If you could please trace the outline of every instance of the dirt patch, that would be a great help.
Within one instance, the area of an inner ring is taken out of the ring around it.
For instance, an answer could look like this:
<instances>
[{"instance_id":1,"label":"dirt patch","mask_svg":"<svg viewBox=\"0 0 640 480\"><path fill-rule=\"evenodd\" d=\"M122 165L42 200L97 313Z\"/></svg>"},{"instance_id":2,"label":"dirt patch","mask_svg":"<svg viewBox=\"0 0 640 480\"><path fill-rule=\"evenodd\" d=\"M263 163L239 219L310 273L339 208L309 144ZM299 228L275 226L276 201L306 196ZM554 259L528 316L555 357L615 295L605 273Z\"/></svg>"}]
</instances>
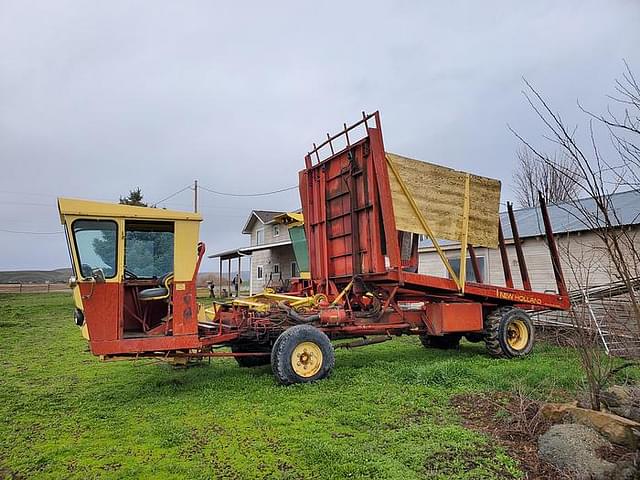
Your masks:
<instances>
[{"instance_id":1,"label":"dirt patch","mask_svg":"<svg viewBox=\"0 0 640 480\"><path fill-rule=\"evenodd\" d=\"M543 461L538 457L537 446L537 436L549 427L541 418L537 432L528 433L521 431L519 427L514 425L514 416L511 410L516 408L517 401L512 394L504 393L491 393L493 394L463 395L456 396L450 401L462 419L465 427L487 434L498 441L512 457L518 460L522 469L527 473L527 479L568 478L552 465ZM532 411L527 413L535 415Z\"/></svg>"},{"instance_id":2,"label":"dirt patch","mask_svg":"<svg viewBox=\"0 0 640 480\"><path fill-rule=\"evenodd\" d=\"M0 480L21 480L26 477L24 477L20 475L15 473L8 469L1 466L0 467Z\"/></svg>"},{"instance_id":3,"label":"dirt patch","mask_svg":"<svg viewBox=\"0 0 640 480\"><path fill-rule=\"evenodd\" d=\"M525 472L527 479L546 479L550 478L567 479L572 478L538 457L538 436L548 430L550 424L538 414L539 404L514 393L492 393L471 395L467 394L455 396L450 402L463 420L464 426L488 435L499 442L511 456L519 461L521 469ZM630 451L618 446L613 446L613 448L600 452L605 460L614 463L629 456Z\"/></svg>"}]
</instances>

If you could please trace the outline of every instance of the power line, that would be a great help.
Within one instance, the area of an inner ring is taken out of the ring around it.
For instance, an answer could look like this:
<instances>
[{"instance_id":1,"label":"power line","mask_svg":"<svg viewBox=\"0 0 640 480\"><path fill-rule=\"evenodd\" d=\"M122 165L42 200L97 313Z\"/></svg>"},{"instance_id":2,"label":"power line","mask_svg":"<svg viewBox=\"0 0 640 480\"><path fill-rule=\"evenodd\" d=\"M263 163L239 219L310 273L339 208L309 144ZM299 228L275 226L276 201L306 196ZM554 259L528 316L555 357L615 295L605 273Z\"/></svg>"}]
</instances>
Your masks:
<instances>
[{"instance_id":1,"label":"power line","mask_svg":"<svg viewBox=\"0 0 640 480\"><path fill-rule=\"evenodd\" d=\"M61 231L53 232L42 232L24 231L10 230L4 229L0 229L1 232L11 233L15 234L19 234L40 235L53 235L62 234L65 233Z\"/></svg>"},{"instance_id":2,"label":"power line","mask_svg":"<svg viewBox=\"0 0 640 480\"><path fill-rule=\"evenodd\" d=\"M297 185L276 190L267 192L259 193L243 194L239 194L223 192L218 191L199 185L199 188L208 192L218 195L236 197L254 197L265 196L279 193L295 189L299 188Z\"/></svg>"},{"instance_id":3,"label":"power line","mask_svg":"<svg viewBox=\"0 0 640 480\"><path fill-rule=\"evenodd\" d=\"M153 206L157 206L157 205L166 201L172 198L186 190L192 188L192 185L187 185L187 186L162 199L162 200L152 203Z\"/></svg>"},{"instance_id":4,"label":"power line","mask_svg":"<svg viewBox=\"0 0 640 480\"><path fill-rule=\"evenodd\" d=\"M44 204L44 203L23 202L7 201L0 201L0 204L7 205L29 206L47 207L50 208L57 208L55 204L51 203Z\"/></svg>"}]
</instances>

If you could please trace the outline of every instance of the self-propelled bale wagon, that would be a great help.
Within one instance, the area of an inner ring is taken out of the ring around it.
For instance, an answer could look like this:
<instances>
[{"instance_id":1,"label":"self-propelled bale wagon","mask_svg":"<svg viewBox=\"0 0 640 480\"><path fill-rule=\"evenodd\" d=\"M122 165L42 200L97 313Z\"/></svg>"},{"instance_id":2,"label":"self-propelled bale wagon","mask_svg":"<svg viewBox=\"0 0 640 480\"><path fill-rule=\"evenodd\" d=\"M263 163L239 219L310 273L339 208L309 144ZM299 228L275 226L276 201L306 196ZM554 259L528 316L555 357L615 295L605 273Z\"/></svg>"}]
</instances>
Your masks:
<instances>
[{"instance_id":1,"label":"self-propelled bale wagon","mask_svg":"<svg viewBox=\"0 0 640 480\"><path fill-rule=\"evenodd\" d=\"M385 152L379 117L377 111L330 137L305 156L305 167L298 175L309 263L309 278L296 280L287 294L268 293L252 299L216 303L207 310L196 302L196 279L205 248L199 240L200 214L60 198L58 202L61 219L65 227L74 273L75 318L89 342L92 353L106 359L155 357L176 361L208 357L233 356L241 366L271 365L278 382L286 384L314 381L328 376L334 365L334 345L352 347L381 342L401 334L419 335L424 347L455 348L463 336L471 342L484 341L490 355L516 358L530 353L535 337L528 309L568 309L569 303L560 261L543 197L540 204L557 289L554 293L533 292L513 215L510 222L523 288L515 288L498 214L500 182ZM474 247L500 248L505 285L484 284ZM445 276L419 273L418 242L420 235L429 240L443 267ZM456 255L442 249L441 242L456 242ZM473 274L467 271L467 257Z\"/></svg>"}]
</instances>

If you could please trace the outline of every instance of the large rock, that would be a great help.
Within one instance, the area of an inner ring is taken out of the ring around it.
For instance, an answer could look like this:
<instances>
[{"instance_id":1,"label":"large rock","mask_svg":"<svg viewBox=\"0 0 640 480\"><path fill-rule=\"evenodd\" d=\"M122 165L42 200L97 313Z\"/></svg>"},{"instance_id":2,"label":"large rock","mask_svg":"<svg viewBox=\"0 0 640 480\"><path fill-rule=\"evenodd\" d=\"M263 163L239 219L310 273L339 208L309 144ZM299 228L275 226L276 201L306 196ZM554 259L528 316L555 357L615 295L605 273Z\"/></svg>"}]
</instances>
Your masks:
<instances>
[{"instance_id":1,"label":"large rock","mask_svg":"<svg viewBox=\"0 0 640 480\"><path fill-rule=\"evenodd\" d=\"M574 422L590 427L601 433L605 438L614 443L633 449L638 448L640 437L640 423L634 421L609 412L591 410L579 407L574 403L567 403L565 404L545 404L541 409L542 415L554 423L560 422L569 419Z\"/></svg>"},{"instance_id":2,"label":"large rock","mask_svg":"<svg viewBox=\"0 0 640 480\"><path fill-rule=\"evenodd\" d=\"M572 402L570 403L545 403L540 407L540 411L541 415L547 419L552 423L561 423L564 419L570 415L570 410L577 407L577 402Z\"/></svg>"},{"instance_id":3,"label":"large rock","mask_svg":"<svg viewBox=\"0 0 640 480\"><path fill-rule=\"evenodd\" d=\"M602 394L602 400L605 406L611 411L616 414L640 423L640 388L636 387L615 385L606 389Z\"/></svg>"},{"instance_id":4,"label":"large rock","mask_svg":"<svg viewBox=\"0 0 640 480\"><path fill-rule=\"evenodd\" d=\"M571 417L577 422L595 429L611 442L633 449L637 449L640 435L640 424L631 420L609 412L597 411L577 407L571 410Z\"/></svg>"},{"instance_id":5,"label":"large rock","mask_svg":"<svg viewBox=\"0 0 640 480\"><path fill-rule=\"evenodd\" d=\"M538 442L539 454L542 459L571 474L577 479L610 479L614 471L615 465L600 458L597 451L603 448L610 447L609 443L605 440L595 430L580 424L559 424L553 426L544 434L539 437Z\"/></svg>"},{"instance_id":6,"label":"large rock","mask_svg":"<svg viewBox=\"0 0 640 480\"><path fill-rule=\"evenodd\" d=\"M614 407L618 407L628 405L632 403L634 394L636 389L631 387L618 385L613 385L602 392L601 396L602 400L609 408Z\"/></svg>"}]
</instances>

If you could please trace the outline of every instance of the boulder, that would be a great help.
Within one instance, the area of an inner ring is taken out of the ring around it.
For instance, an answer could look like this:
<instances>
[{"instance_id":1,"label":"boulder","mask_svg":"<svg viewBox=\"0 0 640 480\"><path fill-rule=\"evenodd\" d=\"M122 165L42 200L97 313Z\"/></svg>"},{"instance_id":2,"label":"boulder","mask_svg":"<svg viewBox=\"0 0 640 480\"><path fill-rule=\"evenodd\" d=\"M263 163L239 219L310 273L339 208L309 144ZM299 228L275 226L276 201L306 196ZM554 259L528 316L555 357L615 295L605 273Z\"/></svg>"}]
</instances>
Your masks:
<instances>
[{"instance_id":1,"label":"boulder","mask_svg":"<svg viewBox=\"0 0 640 480\"><path fill-rule=\"evenodd\" d=\"M577 407L577 402L572 402L570 403L547 403L543 404L540 408L540 412L543 417L547 419L552 423L560 423L570 414L570 410Z\"/></svg>"},{"instance_id":2,"label":"boulder","mask_svg":"<svg viewBox=\"0 0 640 480\"><path fill-rule=\"evenodd\" d=\"M592 428L598 431L611 442L633 449L638 448L640 433L640 423L628 419L612 413L601 411L597 411L576 407L570 410L571 417L577 422Z\"/></svg>"},{"instance_id":3,"label":"boulder","mask_svg":"<svg viewBox=\"0 0 640 480\"><path fill-rule=\"evenodd\" d=\"M640 423L612 413L603 411L596 411L579 407L574 403L566 403L564 404L546 404L541 407L541 414L553 423L561 422L567 419L594 429L599 432L611 442L633 449L638 448L640 437Z\"/></svg>"},{"instance_id":4,"label":"boulder","mask_svg":"<svg viewBox=\"0 0 640 480\"><path fill-rule=\"evenodd\" d=\"M625 406L631 404L633 400L633 391L632 387L616 385L613 385L602 392L601 396L602 400L607 406L608 408Z\"/></svg>"},{"instance_id":5,"label":"boulder","mask_svg":"<svg viewBox=\"0 0 640 480\"><path fill-rule=\"evenodd\" d=\"M606 389L602 394L602 399L603 403L609 410L618 415L640 423L640 388L636 387L615 385Z\"/></svg>"},{"instance_id":6,"label":"boulder","mask_svg":"<svg viewBox=\"0 0 640 480\"><path fill-rule=\"evenodd\" d=\"M600 458L598 454L599 449L610 447L609 443L593 429L580 424L558 424L552 426L547 432L539 437L538 442L539 457L578 479L610 479L615 469L614 464Z\"/></svg>"}]
</instances>

